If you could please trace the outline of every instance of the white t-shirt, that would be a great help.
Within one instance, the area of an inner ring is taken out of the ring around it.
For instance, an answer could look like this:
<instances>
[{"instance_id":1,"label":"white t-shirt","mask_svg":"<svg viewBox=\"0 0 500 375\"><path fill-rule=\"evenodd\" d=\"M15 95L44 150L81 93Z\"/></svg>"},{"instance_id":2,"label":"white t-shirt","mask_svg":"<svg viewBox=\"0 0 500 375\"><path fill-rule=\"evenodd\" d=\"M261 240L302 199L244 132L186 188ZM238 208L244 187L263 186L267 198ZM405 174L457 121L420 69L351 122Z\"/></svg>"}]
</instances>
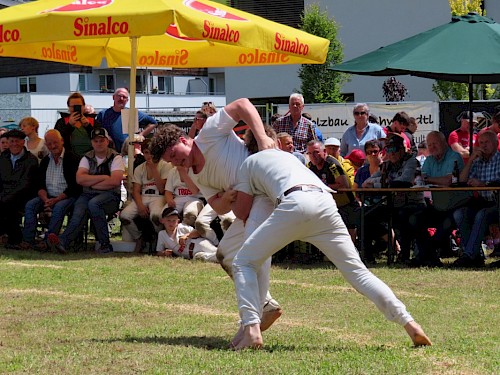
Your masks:
<instances>
[{"instance_id":1,"label":"white t-shirt","mask_svg":"<svg viewBox=\"0 0 500 375\"><path fill-rule=\"evenodd\" d=\"M205 160L205 164L200 173L194 174L190 168L189 175L207 200L217 194L218 192L227 190L233 187L237 180L237 173L240 166L249 154L247 149L242 140L237 136L233 130L236 122L222 109L214 115L208 118L201 131L194 141L204 156Z\"/></svg>"},{"instance_id":2,"label":"white t-shirt","mask_svg":"<svg viewBox=\"0 0 500 375\"><path fill-rule=\"evenodd\" d=\"M271 149L258 152L248 157L243 163L238 174L238 182L234 189L250 195L263 195L268 197L273 201L280 197L287 190L297 185L315 185L333 193L333 190L328 187L311 171L300 162L293 154L283 151L275 149Z\"/></svg>"},{"instance_id":3,"label":"white t-shirt","mask_svg":"<svg viewBox=\"0 0 500 375\"><path fill-rule=\"evenodd\" d=\"M165 187L165 190L171 192L176 197L184 197L186 196L201 197L201 193L194 194L187 186L185 182L181 181L181 178L176 166L169 171Z\"/></svg>"},{"instance_id":4,"label":"white t-shirt","mask_svg":"<svg viewBox=\"0 0 500 375\"><path fill-rule=\"evenodd\" d=\"M111 172L119 170L123 172L125 171L125 167L123 159L121 155L116 155L113 160L111 166L110 170ZM79 164L79 168L83 168L89 170L90 168L88 160L86 157L82 157ZM100 158L96 156L96 161L97 159L98 166L102 164L104 162L105 158Z\"/></svg>"},{"instance_id":5,"label":"white t-shirt","mask_svg":"<svg viewBox=\"0 0 500 375\"><path fill-rule=\"evenodd\" d=\"M156 252L168 249L172 250L176 255L185 257L184 253L188 254L188 249L189 241L190 240L186 241L186 245L182 250L179 244L179 238L184 235L191 233L194 229L193 227L186 225L182 223L179 223L175 232L171 238L167 233L166 230L161 230L158 235L158 238ZM189 258L189 255L186 256Z\"/></svg>"},{"instance_id":6,"label":"white t-shirt","mask_svg":"<svg viewBox=\"0 0 500 375\"><path fill-rule=\"evenodd\" d=\"M145 191L153 189L156 195L160 195L155 182L154 178L148 179L147 172L146 163L144 162L135 168L132 180L133 183L141 184L142 188L141 194L144 194ZM174 167L169 163L164 161L161 158L157 166L161 179L167 179L168 173Z\"/></svg>"}]
</instances>

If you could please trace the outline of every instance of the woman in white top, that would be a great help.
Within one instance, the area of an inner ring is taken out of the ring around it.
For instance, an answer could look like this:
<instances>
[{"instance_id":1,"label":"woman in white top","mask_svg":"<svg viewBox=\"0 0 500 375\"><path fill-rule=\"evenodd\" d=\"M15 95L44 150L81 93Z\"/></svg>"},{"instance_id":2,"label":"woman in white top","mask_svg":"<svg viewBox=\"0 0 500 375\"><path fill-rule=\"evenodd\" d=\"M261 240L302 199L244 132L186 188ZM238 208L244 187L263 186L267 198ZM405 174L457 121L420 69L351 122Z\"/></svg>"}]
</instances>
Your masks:
<instances>
[{"instance_id":1,"label":"woman in white top","mask_svg":"<svg viewBox=\"0 0 500 375\"><path fill-rule=\"evenodd\" d=\"M25 117L20 121L19 126L22 132L26 135L27 139L26 143L26 147L38 160L38 162L49 153L45 143L44 139L38 136L39 122L35 118L31 117Z\"/></svg>"}]
</instances>

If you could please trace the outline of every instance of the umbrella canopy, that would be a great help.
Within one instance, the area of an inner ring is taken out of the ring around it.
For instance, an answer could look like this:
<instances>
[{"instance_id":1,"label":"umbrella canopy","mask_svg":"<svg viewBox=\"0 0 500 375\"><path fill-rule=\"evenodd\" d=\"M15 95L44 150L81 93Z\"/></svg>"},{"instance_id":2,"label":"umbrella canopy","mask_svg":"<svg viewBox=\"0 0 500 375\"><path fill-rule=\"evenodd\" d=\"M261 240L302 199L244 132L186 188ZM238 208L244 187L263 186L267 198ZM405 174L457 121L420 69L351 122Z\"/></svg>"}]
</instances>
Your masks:
<instances>
[{"instance_id":1,"label":"umbrella canopy","mask_svg":"<svg viewBox=\"0 0 500 375\"><path fill-rule=\"evenodd\" d=\"M109 67L130 66L130 97L129 138L133 138L135 116L136 66L161 67L212 67L325 63L330 41L281 24L207 0L44 0L19 5L0 10L0 56L19 57L99 67L104 57ZM129 147L129 156L132 155L132 147ZM130 167L134 158L129 157Z\"/></svg>"},{"instance_id":2,"label":"umbrella canopy","mask_svg":"<svg viewBox=\"0 0 500 375\"><path fill-rule=\"evenodd\" d=\"M20 57L82 65L99 66L105 57L109 67L137 65L152 67L216 67L293 64L308 63L324 63L328 51L329 41L290 27L273 22L257 16L206 0L101 0L97 1L45 0L6 8L0 11L0 56ZM137 37L137 59L131 62L132 47L129 41Z\"/></svg>"},{"instance_id":3,"label":"umbrella canopy","mask_svg":"<svg viewBox=\"0 0 500 375\"><path fill-rule=\"evenodd\" d=\"M343 63L331 67L332 70L363 75L376 76L409 75L427 78L466 83L469 83L469 110L471 122L470 127L470 153L473 147L472 140L473 127L472 120L473 84L484 83L500 83L500 25L491 19L471 12L467 15L452 17L451 22L437 27L379 49Z\"/></svg>"},{"instance_id":4,"label":"umbrella canopy","mask_svg":"<svg viewBox=\"0 0 500 375\"><path fill-rule=\"evenodd\" d=\"M332 67L333 70L357 74L375 76L410 75L427 78L467 83L496 83L500 82L500 25L489 18L470 12L467 16L453 16L451 22L381 48L377 50Z\"/></svg>"}]
</instances>

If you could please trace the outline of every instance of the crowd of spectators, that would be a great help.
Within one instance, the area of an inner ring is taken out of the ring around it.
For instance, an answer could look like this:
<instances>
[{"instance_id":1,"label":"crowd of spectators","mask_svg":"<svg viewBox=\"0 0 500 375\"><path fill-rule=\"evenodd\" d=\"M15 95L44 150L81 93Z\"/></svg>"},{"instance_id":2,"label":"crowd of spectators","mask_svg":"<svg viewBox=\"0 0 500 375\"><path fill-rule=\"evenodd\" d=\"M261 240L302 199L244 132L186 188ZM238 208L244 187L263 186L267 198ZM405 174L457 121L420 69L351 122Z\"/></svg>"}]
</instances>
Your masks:
<instances>
[{"instance_id":1,"label":"crowd of spectators","mask_svg":"<svg viewBox=\"0 0 500 375\"><path fill-rule=\"evenodd\" d=\"M110 216L117 215L121 219L123 240L135 242L135 252L144 249L143 229L145 219L159 236L155 246L157 254L216 261L215 253L220 239L234 219L232 212L219 216L207 202L185 167L175 167L163 160L153 161L149 145L157 123L155 119L139 111L139 136L135 143L138 156L132 174L131 201L123 204L121 197L126 168L122 154L129 144L121 122L121 114L128 101L128 89L120 88L113 93L113 105L97 114L80 93L72 93L67 100L68 110L42 138L38 136L39 121L32 117L22 118L18 129L0 132L0 233L6 247L65 253L73 247L89 220L96 237L98 253L113 252L107 221ZM497 197L490 191L476 192L444 190L440 192L411 191L394 193L389 207L383 193L369 194L362 202L356 188L410 188L415 185L417 175L421 184L450 187L453 183L479 187L500 184L500 112L492 117L491 125L470 137L470 125L475 127L477 120L464 111L459 118L460 126L446 138L441 132L431 131L423 142L415 143L414 134L419 126L417 120L404 112L398 112L387 127L379 126L366 103L356 104L353 109L354 124L339 138L324 139L312 117L304 112L304 99L300 93L289 97L289 111L284 115L276 115L271 119L280 149L293 154L325 184L334 190L345 189L332 195L354 243L362 245L365 264L373 264L386 247L390 235L399 263L410 266L442 267L441 257L456 255L455 267L476 267L484 265L486 240L491 246L491 256L500 256ZM204 102L196 113L188 137L193 138L202 130L206 119L218 112L212 102ZM366 205L364 238L360 238L360 206ZM44 219L47 225L43 237L37 236L37 228ZM459 181L453 179L458 169ZM63 223L67 216L67 223L63 232ZM473 153L468 147L474 142ZM451 251L453 240L457 246Z\"/></svg>"}]
</instances>

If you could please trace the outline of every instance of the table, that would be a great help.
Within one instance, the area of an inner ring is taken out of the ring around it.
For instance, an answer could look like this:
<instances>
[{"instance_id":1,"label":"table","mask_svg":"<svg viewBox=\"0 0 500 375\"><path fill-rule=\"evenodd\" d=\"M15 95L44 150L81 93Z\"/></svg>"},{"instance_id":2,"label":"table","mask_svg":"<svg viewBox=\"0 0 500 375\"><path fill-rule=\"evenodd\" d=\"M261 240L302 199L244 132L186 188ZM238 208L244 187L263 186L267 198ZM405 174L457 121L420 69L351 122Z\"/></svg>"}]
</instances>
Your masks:
<instances>
[{"instance_id":1,"label":"table","mask_svg":"<svg viewBox=\"0 0 500 375\"><path fill-rule=\"evenodd\" d=\"M364 204L365 200L367 194L374 195L381 195L387 197L387 201L388 209L392 208L393 194L400 192L404 193L415 192L455 192L464 191L468 192L487 191L493 191L496 195L497 207L500 213L500 201L499 196L500 190L500 186L481 186L477 187L467 186L458 186L454 187L450 186L426 185L428 186L416 186L409 188L340 188L336 190L339 192L352 192L358 195L361 201L360 213L359 248L360 255L364 256L364 250L365 210L366 208ZM392 215L389 215L388 245L387 264L393 264L395 256L392 246Z\"/></svg>"}]
</instances>

